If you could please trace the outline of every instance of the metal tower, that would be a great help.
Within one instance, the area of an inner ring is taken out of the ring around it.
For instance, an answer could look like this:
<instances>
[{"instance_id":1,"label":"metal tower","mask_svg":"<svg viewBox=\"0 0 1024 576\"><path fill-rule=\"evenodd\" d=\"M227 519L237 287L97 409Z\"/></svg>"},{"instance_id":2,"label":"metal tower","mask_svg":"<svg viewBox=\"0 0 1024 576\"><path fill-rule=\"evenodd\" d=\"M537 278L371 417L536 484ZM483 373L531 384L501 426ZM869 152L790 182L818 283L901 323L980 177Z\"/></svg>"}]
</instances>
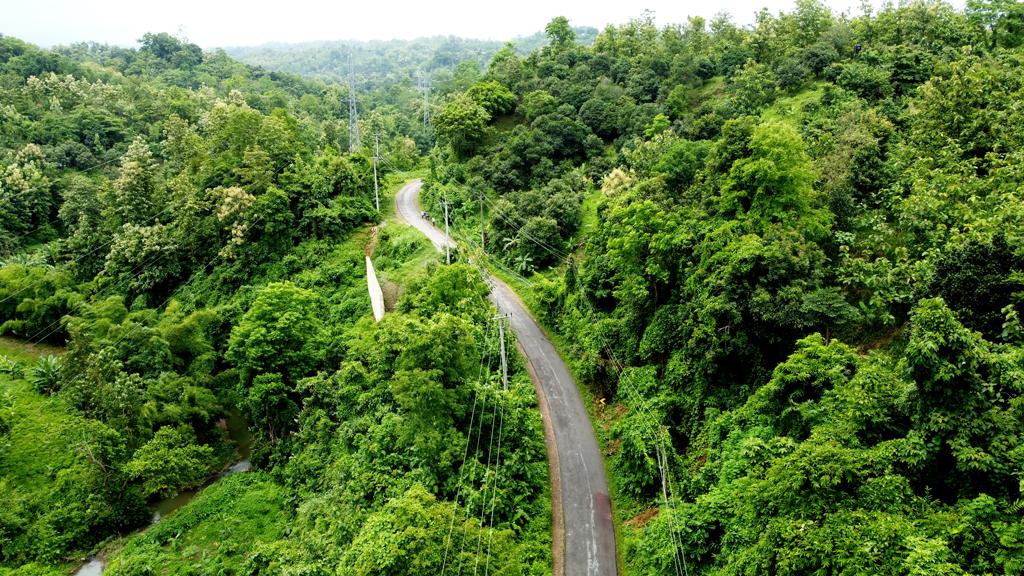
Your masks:
<instances>
[{"instance_id":1,"label":"metal tower","mask_svg":"<svg viewBox=\"0 0 1024 576\"><path fill-rule=\"evenodd\" d=\"M361 147L358 119L358 113L355 86L355 80L352 56L353 47L350 47L349 54L349 76L348 81L349 103L349 113L348 120L350 152L357 152Z\"/></svg>"}]
</instances>

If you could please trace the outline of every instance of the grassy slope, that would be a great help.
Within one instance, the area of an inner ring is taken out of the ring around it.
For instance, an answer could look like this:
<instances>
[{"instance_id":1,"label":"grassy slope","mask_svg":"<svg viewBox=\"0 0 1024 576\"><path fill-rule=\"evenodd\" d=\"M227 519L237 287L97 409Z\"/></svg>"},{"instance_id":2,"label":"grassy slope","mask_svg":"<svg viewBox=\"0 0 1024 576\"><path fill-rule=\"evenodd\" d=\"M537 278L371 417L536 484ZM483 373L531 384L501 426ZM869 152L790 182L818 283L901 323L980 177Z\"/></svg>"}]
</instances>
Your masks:
<instances>
[{"instance_id":1,"label":"grassy slope","mask_svg":"<svg viewBox=\"0 0 1024 576\"><path fill-rule=\"evenodd\" d=\"M71 414L62 399L40 395L25 377L16 378L3 373L0 377L0 410L11 429L9 435L0 442L0 478L11 481L20 493L28 495L46 492L52 484L56 471L70 464L73 452L72 432L78 428L77 421L81 419ZM60 353L60 348L27 345L11 338L0 338L0 355L17 361L24 373L29 373L36 359L47 354Z\"/></svg>"},{"instance_id":2,"label":"grassy slope","mask_svg":"<svg viewBox=\"0 0 1024 576\"><path fill-rule=\"evenodd\" d=\"M0 437L0 481L8 482L20 497L30 500L45 497L52 487L57 471L70 465L73 452L73 433L80 428L80 418L71 414L62 400L39 394L25 378L15 378L8 374L0 374L0 415L10 427L10 434ZM60 354L61 348L29 345L4 336L0 340L0 356L15 360L26 373L39 357L50 354ZM33 564L16 568L0 567L0 575L29 574L64 574L68 566L45 566Z\"/></svg>"},{"instance_id":3,"label":"grassy slope","mask_svg":"<svg viewBox=\"0 0 1024 576\"><path fill-rule=\"evenodd\" d=\"M124 540L121 548L114 553L105 574L213 574L238 572L245 564L257 544L278 539L283 535L291 515L286 489L278 485L266 474L255 472L230 476L206 489L192 502L147 530Z\"/></svg>"}]
</instances>

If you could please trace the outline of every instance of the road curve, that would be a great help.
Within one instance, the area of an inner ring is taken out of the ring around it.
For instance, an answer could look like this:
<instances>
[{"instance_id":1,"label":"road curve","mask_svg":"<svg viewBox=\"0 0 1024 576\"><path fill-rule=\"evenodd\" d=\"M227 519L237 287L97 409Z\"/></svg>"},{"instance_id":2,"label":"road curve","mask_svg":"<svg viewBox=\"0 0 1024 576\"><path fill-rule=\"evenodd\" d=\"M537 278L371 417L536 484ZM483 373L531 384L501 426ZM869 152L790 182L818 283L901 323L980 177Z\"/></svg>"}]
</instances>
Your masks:
<instances>
[{"instance_id":1,"label":"road curve","mask_svg":"<svg viewBox=\"0 0 1024 576\"><path fill-rule=\"evenodd\" d=\"M491 299L501 313L508 314L539 396L547 441L552 480L554 576L614 576L617 572L614 529L603 459L595 438L589 417L573 377L546 335L511 288L499 279L492 277L488 280L492 287ZM422 217L418 197L422 182L414 179L401 189L396 198L398 214L406 222L425 234L439 251L455 242Z\"/></svg>"},{"instance_id":2,"label":"road curve","mask_svg":"<svg viewBox=\"0 0 1024 576\"><path fill-rule=\"evenodd\" d=\"M422 181L417 179L409 182L400 190L396 197L396 206L399 217L408 224L412 225L425 235L432 243L438 251L443 251L446 245L451 248L455 248L455 242L427 220L422 217L422 209L419 203L419 192L422 186Z\"/></svg>"}]
</instances>

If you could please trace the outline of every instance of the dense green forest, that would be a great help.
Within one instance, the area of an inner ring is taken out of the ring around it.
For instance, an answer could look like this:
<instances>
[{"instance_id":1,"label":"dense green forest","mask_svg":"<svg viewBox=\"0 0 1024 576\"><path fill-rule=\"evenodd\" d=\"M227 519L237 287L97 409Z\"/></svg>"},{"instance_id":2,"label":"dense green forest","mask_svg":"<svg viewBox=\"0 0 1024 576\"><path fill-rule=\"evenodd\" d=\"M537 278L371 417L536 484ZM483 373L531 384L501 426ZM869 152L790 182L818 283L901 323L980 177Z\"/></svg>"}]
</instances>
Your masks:
<instances>
[{"instance_id":1,"label":"dense green forest","mask_svg":"<svg viewBox=\"0 0 1024 576\"><path fill-rule=\"evenodd\" d=\"M533 388L517 362L508 393L496 381L498 344L486 287L476 269L462 265L441 268L428 242L395 226L374 229L373 164L365 153L347 154L346 94L335 87L245 65L166 34L146 34L137 50L87 44L45 51L10 37L0 37L0 310L0 465L0 574L62 574L102 547L109 574L281 573L393 574L438 573L442 566L478 566L504 573L545 573L550 570L550 505L542 429ZM219 478L240 456L231 423L241 418L253 432L252 472L223 477L180 510L151 526L154 505ZM419 154L386 109L364 120L380 134L390 159L380 172L411 167ZM363 255L370 245L390 289L392 312L374 324L366 292Z\"/></svg>"},{"instance_id":2,"label":"dense green forest","mask_svg":"<svg viewBox=\"0 0 1024 576\"><path fill-rule=\"evenodd\" d=\"M445 570L543 575L552 572L549 478L537 399L522 362L513 353L511 390L501 392L495 322L478 265L509 280L548 328L588 396L610 477L625 574L1011 575L1024 573L1024 10L1011 0L969 0L962 11L936 0L914 0L848 17L814 0L799 0L789 12L760 12L753 26L739 27L726 15L657 27L649 14L590 36L557 17L527 48L448 39L369 44L358 51L362 132L381 134L385 190L412 174L424 175L423 207L440 218L446 204L461 250L447 267L417 233L383 219L373 208L373 163L368 151L348 152L347 53L335 43L235 52L278 71L248 65L165 34L147 34L135 50L87 43L46 51L0 36L0 518L0 574L63 574L100 549L110 574L438 574ZM370 249L384 281L390 312L377 324L370 313L362 259ZM233 430L241 419L254 434L250 473L225 474L245 450ZM204 486L192 502L151 525L154 505ZM417 74L426 70L435 90L426 127Z\"/></svg>"},{"instance_id":3,"label":"dense green forest","mask_svg":"<svg viewBox=\"0 0 1024 576\"><path fill-rule=\"evenodd\" d=\"M481 210L492 267L518 283L538 314L560 337L581 381L610 403L594 409L608 459L626 566L630 574L1020 574L1024 567L1024 354L1020 317L1024 288L1024 147L1024 9L1017 2L971 1L963 12L939 2L913 1L854 17L838 16L814 0L801 0L786 14L759 13L755 26L740 28L724 17L657 28L648 17L604 29L590 46L580 45L564 18L550 21L547 46L524 57L508 49L497 53L480 82L452 98L434 117L439 147L433 152L427 205L451 204L465 242L479 239Z\"/></svg>"}]
</instances>

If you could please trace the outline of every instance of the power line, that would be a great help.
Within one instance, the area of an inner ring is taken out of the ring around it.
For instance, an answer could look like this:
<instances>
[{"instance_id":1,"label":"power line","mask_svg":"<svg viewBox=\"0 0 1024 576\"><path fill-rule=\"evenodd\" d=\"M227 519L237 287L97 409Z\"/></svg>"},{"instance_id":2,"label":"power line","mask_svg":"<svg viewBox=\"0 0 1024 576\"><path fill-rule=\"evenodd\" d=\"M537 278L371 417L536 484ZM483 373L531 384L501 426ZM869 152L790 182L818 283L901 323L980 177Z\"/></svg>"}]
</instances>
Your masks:
<instances>
[{"instance_id":1,"label":"power line","mask_svg":"<svg viewBox=\"0 0 1024 576\"><path fill-rule=\"evenodd\" d=\"M473 574L476 575L478 570L482 544L483 526L486 514L487 500L487 470L490 466L491 458L491 450L494 440L494 428L499 406L501 406L503 419L504 401L495 390L495 405L492 415L487 464L484 473L483 496L481 503L481 513L477 539L477 549L474 564ZM503 386L504 393L508 391L508 371L504 325L507 315L500 315L495 318L497 322L500 340L500 352ZM495 453L495 466L491 478L492 492L491 525L493 527L493 517L494 501L496 497L498 461L500 456L501 434L501 427L504 421L500 419L498 447Z\"/></svg>"},{"instance_id":2,"label":"power line","mask_svg":"<svg viewBox=\"0 0 1024 576\"><path fill-rule=\"evenodd\" d=\"M379 214L380 210L379 188L378 179L378 162L380 158L379 143L379 130L375 128L374 133L374 142L375 146L373 160L374 187L374 191L376 210Z\"/></svg>"},{"instance_id":3,"label":"power line","mask_svg":"<svg viewBox=\"0 0 1024 576\"><path fill-rule=\"evenodd\" d=\"M425 129L429 128L431 118L430 103L430 76L422 72L419 75L419 90L423 93L422 110L422 122Z\"/></svg>"},{"instance_id":4,"label":"power line","mask_svg":"<svg viewBox=\"0 0 1024 576\"><path fill-rule=\"evenodd\" d=\"M664 473L667 479L667 496L669 511L671 512L670 523L670 530L674 538L674 542L678 542L680 560L681 558L684 576L688 576L688 568L684 548L682 544L682 535L678 534L675 523L675 506L671 503L675 501L672 494L673 489L672 486L671 471L667 461L667 454L663 451L663 458L665 462Z\"/></svg>"},{"instance_id":5,"label":"power line","mask_svg":"<svg viewBox=\"0 0 1024 576\"><path fill-rule=\"evenodd\" d=\"M610 345L605 341L603 348L612 361L615 368L619 375L618 381L627 393L631 393L641 412L651 418L654 423L658 421L642 396L627 380L622 379L623 364L619 361ZM524 232L520 226L508 219L505 214L491 203L487 201L497 214L501 218L520 234L524 235L530 240L551 254L562 260L568 259L569 255L554 248ZM653 437L660 464L664 455L664 467L660 466L663 485L667 484L665 476L667 465L667 456L665 448L665 439L661 434L655 433ZM669 497L666 489L665 500L665 510L668 518L670 534L673 539L673 545L676 546L676 531L674 514L669 513ZM682 544L679 540L678 546L674 551L674 563L679 563L678 557L682 557L682 565L684 574L688 575ZM587 306L591 314L596 316L597 312L585 294L580 293L581 299Z\"/></svg>"},{"instance_id":6,"label":"power line","mask_svg":"<svg viewBox=\"0 0 1024 576\"><path fill-rule=\"evenodd\" d=\"M494 515L496 500L498 471L500 463L500 456L504 419L504 410L505 406L503 401L499 418L499 428L497 454L496 458L494 475L495 479L492 485L491 511L490 513L488 541L486 554L485 571L485 576L489 573L489 565L491 545L493 539L494 519Z\"/></svg>"},{"instance_id":7,"label":"power line","mask_svg":"<svg viewBox=\"0 0 1024 576\"><path fill-rule=\"evenodd\" d=\"M654 443L663 485L665 489L665 511L674 548L673 553L673 562L677 572L681 563L684 575L688 576L685 559L685 553L682 548L681 540L677 540L674 514L669 513L670 507L666 476L667 460L667 453L663 436L655 431L652 437ZM619 382L627 393L632 395L640 411L654 422L660 422L643 397L627 380L622 379L623 364L619 361L610 345L605 341L603 348L610 358L616 370L619 374ZM569 258L569 254L560 251L522 231L522 227L508 219L506 215L487 201L489 206L493 207L498 216L511 226L517 233L523 235L549 253L557 258L564 260ZM596 316L597 312L585 294L580 293L581 299L587 306L591 314ZM466 238L459 238L472 247L473 243Z\"/></svg>"},{"instance_id":8,"label":"power line","mask_svg":"<svg viewBox=\"0 0 1024 576\"><path fill-rule=\"evenodd\" d=\"M42 342L61 329L61 325L66 314L26 338L28 342L37 344ZM157 256L148 262L145 262L134 268L128 276L103 289L108 289L114 286L126 287L131 281L137 279L141 274L142 269L152 265L166 257L167 252L159 252ZM92 298L102 298L103 294L96 294ZM54 328L40 337L39 335L52 327ZM80 306L85 304L84 300L78 305ZM107 293L109 296L112 292Z\"/></svg>"},{"instance_id":9,"label":"power line","mask_svg":"<svg viewBox=\"0 0 1024 576\"><path fill-rule=\"evenodd\" d=\"M83 170L77 171L76 174L84 174L92 171L96 169L110 164L122 158L127 155L127 151L118 156L92 166ZM23 190L16 194L12 194L7 200L13 200L31 192L42 190L48 187L54 183L52 182L46 186L38 186L25 190ZM38 227L37 229L32 232L38 231Z\"/></svg>"},{"instance_id":10,"label":"power line","mask_svg":"<svg viewBox=\"0 0 1024 576\"><path fill-rule=\"evenodd\" d=\"M445 236L450 239L449 218L449 204L447 190L445 190L444 201ZM447 264L451 264L450 246L450 242L445 242L445 252Z\"/></svg>"},{"instance_id":11,"label":"power line","mask_svg":"<svg viewBox=\"0 0 1024 576\"><path fill-rule=\"evenodd\" d=\"M94 254L103 247L110 247L117 238L116 232L109 241L100 244L89 252L70 261L70 263L79 263L84 259ZM44 277L12 294L9 295L0 301L1 304L46 280ZM156 224L160 216L167 212L171 211L172 207L169 206L152 218L154 219L149 225Z\"/></svg>"},{"instance_id":12,"label":"power line","mask_svg":"<svg viewBox=\"0 0 1024 576\"><path fill-rule=\"evenodd\" d=\"M483 526L486 514L488 483L488 471L491 465L492 449L494 446L494 430L499 406L502 402L498 395L497 390L495 390L495 405L492 414L486 464L484 470L482 488L483 498L481 499L480 514L480 521L478 527L476 552L474 558L474 565L473 574L476 575L478 569L482 544ZM492 475L492 484L496 485L496 475Z\"/></svg>"},{"instance_id":13,"label":"power line","mask_svg":"<svg viewBox=\"0 0 1024 576\"><path fill-rule=\"evenodd\" d=\"M666 456L664 448L660 444L656 446L656 456L661 477L661 485L665 508L666 516L669 512L669 501L665 469L666 467ZM670 536L673 546L673 564L677 576L683 576L680 566L679 559L679 547L677 544L676 535L674 530L670 525Z\"/></svg>"},{"instance_id":14,"label":"power line","mask_svg":"<svg viewBox=\"0 0 1024 576\"><path fill-rule=\"evenodd\" d=\"M157 306L153 309L158 310L165 307L175 296L179 290L192 284L199 276L204 275L206 272L215 261L223 257L223 253L219 253L212 258L201 268L199 273L194 272L188 281L173 292ZM105 345L107 347L116 347L122 342L136 331L147 327L142 322L128 328L119 338L112 342ZM76 378L80 377L86 373L88 367L84 367L73 377ZM128 320L127 316L121 323L122 325ZM260 218L258 217L253 223L259 222Z\"/></svg>"},{"instance_id":15,"label":"power line","mask_svg":"<svg viewBox=\"0 0 1024 576\"><path fill-rule=\"evenodd\" d=\"M563 260L569 258L570 254L553 247L545 242L534 237L528 233L523 232L523 227L510 219L501 209L496 206L484 196L484 200L491 209L504 221L510 226L517 230L517 234L522 234L529 240L556 257Z\"/></svg>"},{"instance_id":16,"label":"power line","mask_svg":"<svg viewBox=\"0 0 1024 576\"><path fill-rule=\"evenodd\" d=\"M466 446L459 473L458 487L447 538L441 573L443 575L447 567L448 556L451 548L454 526L458 508L458 503L461 496L466 463L469 453L469 447L472 437L472 431L477 403L480 398L480 387L474 393L474 402L466 440ZM485 329L483 343L484 347L479 367L477 380L482 382L484 373L484 366L489 363L490 348L488 344L488 336L490 332L489 322ZM482 412L480 420L480 427L482 428ZM478 431L478 446L480 436Z\"/></svg>"}]
</instances>

